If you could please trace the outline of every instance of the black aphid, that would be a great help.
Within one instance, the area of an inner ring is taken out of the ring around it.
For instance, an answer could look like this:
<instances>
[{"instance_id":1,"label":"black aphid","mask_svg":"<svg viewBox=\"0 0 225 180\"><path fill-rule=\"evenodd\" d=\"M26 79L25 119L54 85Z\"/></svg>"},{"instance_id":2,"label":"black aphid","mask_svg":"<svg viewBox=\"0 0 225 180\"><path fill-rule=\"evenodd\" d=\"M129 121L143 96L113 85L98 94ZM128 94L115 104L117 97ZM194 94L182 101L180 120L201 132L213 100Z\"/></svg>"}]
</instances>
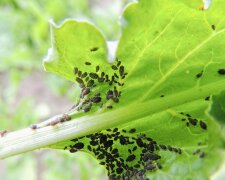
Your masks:
<instances>
[{"instance_id":1,"label":"black aphid","mask_svg":"<svg viewBox=\"0 0 225 180\"><path fill-rule=\"evenodd\" d=\"M198 78L202 77L203 73L203 71L199 72L197 75L196 73L196 78Z\"/></svg>"},{"instance_id":2,"label":"black aphid","mask_svg":"<svg viewBox=\"0 0 225 180\"><path fill-rule=\"evenodd\" d=\"M135 155L129 155L126 160L128 162L134 161L133 160L137 157Z\"/></svg>"},{"instance_id":3,"label":"black aphid","mask_svg":"<svg viewBox=\"0 0 225 180\"><path fill-rule=\"evenodd\" d=\"M213 25L215 24L211 25L212 30L215 30L215 25Z\"/></svg>"},{"instance_id":4,"label":"black aphid","mask_svg":"<svg viewBox=\"0 0 225 180\"><path fill-rule=\"evenodd\" d=\"M91 52L96 51L100 48L97 47L94 47L90 49Z\"/></svg>"},{"instance_id":5,"label":"black aphid","mask_svg":"<svg viewBox=\"0 0 225 180\"><path fill-rule=\"evenodd\" d=\"M117 154L118 153L118 149L116 148L117 149L113 149L111 153L113 154Z\"/></svg>"},{"instance_id":6,"label":"black aphid","mask_svg":"<svg viewBox=\"0 0 225 180\"><path fill-rule=\"evenodd\" d=\"M105 162L101 162L98 164L102 165L105 165Z\"/></svg>"},{"instance_id":7,"label":"black aphid","mask_svg":"<svg viewBox=\"0 0 225 180\"><path fill-rule=\"evenodd\" d=\"M90 93L90 88L86 87L82 89L82 95L84 96Z\"/></svg>"},{"instance_id":8,"label":"black aphid","mask_svg":"<svg viewBox=\"0 0 225 180\"><path fill-rule=\"evenodd\" d=\"M114 72L114 77L119 78L119 76L115 73Z\"/></svg>"},{"instance_id":9,"label":"black aphid","mask_svg":"<svg viewBox=\"0 0 225 180\"><path fill-rule=\"evenodd\" d=\"M84 72L81 76L81 78L85 78L87 76L87 72Z\"/></svg>"},{"instance_id":10,"label":"black aphid","mask_svg":"<svg viewBox=\"0 0 225 180\"><path fill-rule=\"evenodd\" d=\"M113 97L112 100L116 103L120 102L119 101L119 98L115 97Z\"/></svg>"},{"instance_id":11,"label":"black aphid","mask_svg":"<svg viewBox=\"0 0 225 180\"><path fill-rule=\"evenodd\" d=\"M79 78L82 74L82 71L78 71L78 76Z\"/></svg>"},{"instance_id":12,"label":"black aphid","mask_svg":"<svg viewBox=\"0 0 225 180\"><path fill-rule=\"evenodd\" d=\"M218 72L220 75L225 75L225 69L219 69Z\"/></svg>"},{"instance_id":13,"label":"black aphid","mask_svg":"<svg viewBox=\"0 0 225 180\"><path fill-rule=\"evenodd\" d=\"M148 154L147 154L150 160L157 160L161 158L162 157L154 153L150 153Z\"/></svg>"},{"instance_id":14,"label":"black aphid","mask_svg":"<svg viewBox=\"0 0 225 180\"><path fill-rule=\"evenodd\" d=\"M98 72L100 68L99 66L96 66L96 72Z\"/></svg>"},{"instance_id":15,"label":"black aphid","mask_svg":"<svg viewBox=\"0 0 225 180\"><path fill-rule=\"evenodd\" d=\"M164 97L164 95L160 95L160 97Z\"/></svg>"},{"instance_id":16,"label":"black aphid","mask_svg":"<svg viewBox=\"0 0 225 180\"><path fill-rule=\"evenodd\" d=\"M100 154L97 158L100 160L104 158L106 156L104 154Z\"/></svg>"},{"instance_id":17,"label":"black aphid","mask_svg":"<svg viewBox=\"0 0 225 180\"><path fill-rule=\"evenodd\" d=\"M118 70L117 66L113 65L111 66L113 70Z\"/></svg>"},{"instance_id":18,"label":"black aphid","mask_svg":"<svg viewBox=\"0 0 225 180\"><path fill-rule=\"evenodd\" d=\"M205 153L203 151L199 156L200 158L204 158L205 157Z\"/></svg>"},{"instance_id":19,"label":"black aphid","mask_svg":"<svg viewBox=\"0 0 225 180\"><path fill-rule=\"evenodd\" d=\"M34 130L38 128L39 127L35 124L31 125L30 128Z\"/></svg>"},{"instance_id":20,"label":"black aphid","mask_svg":"<svg viewBox=\"0 0 225 180\"><path fill-rule=\"evenodd\" d=\"M186 126L189 127L190 126L189 122L186 122Z\"/></svg>"},{"instance_id":21,"label":"black aphid","mask_svg":"<svg viewBox=\"0 0 225 180\"><path fill-rule=\"evenodd\" d=\"M161 144L160 143L159 147L164 150L168 149L167 148L165 145Z\"/></svg>"},{"instance_id":22,"label":"black aphid","mask_svg":"<svg viewBox=\"0 0 225 180\"><path fill-rule=\"evenodd\" d=\"M95 103L97 103L101 102L101 97L97 96L94 97L90 100Z\"/></svg>"},{"instance_id":23,"label":"black aphid","mask_svg":"<svg viewBox=\"0 0 225 180\"><path fill-rule=\"evenodd\" d=\"M124 66L120 66L119 70L120 76L123 76L124 72Z\"/></svg>"},{"instance_id":24,"label":"black aphid","mask_svg":"<svg viewBox=\"0 0 225 180\"><path fill-rule=\"evenodd\" d=\"M137 129L133 128L129 130L129 133L135 133L137 131L135 130Z\"/></svg>"},{"instance_id":25,"label":"black aphid","mask_svg":"<svg viewBox=\"0 0 225 180\"><path fill-rule=\"evenodd\" d=\"M169 151L172 151L172 148L169 144L167 147Z\"/></svg>"},{"instance_id":26,"label":"black aphid","mask_svg":"<svg viewBox=\"0 0 225 180\"><path fill-rule=\"evenodd\" d=\"M94 85L94 80L89 80L87 84L88 87L90 87Z\"/></svg>"},{"instance_id":27,"label":"black aphid","mask_svg":"<svg viewBox=\"0 0 225 180\"><path fill-rule=\"evenodd\" d=\"M145 169L148 170L153 170L157 167L153 164L150 163L146 165Z\"/></svg>"},{"instance_id":28,"label":"black aphid","mask_svg":"<svg viewBox=\"0 0 225 180\"><path fill-rule=\"evenodd\" d=\"M210 100L210 96L207 96L205 99L205 101L209 101Z\"/></svg>"},{"instance_id":29,"label":"black aphid","mask_svg":"<svg viewBox=\"0 0 225 180\"><path fill-rule=\"evenodd\" d=\"M76 80L79 84L84 84L83 80L81 78L77 77Z\"/></svg>"},{"instance_id":30,"label":"black aphid","mask_svg":"<svg viewBox=\"0 0 225 180\"><path fill-rule=\"evenodd\" d=\"M205 130L207 130L207 126L206 123L200 120L200 127Z\"/></svg>"},{"instance_id":31,"label":"black aphid","mask_svg":"<svg viewBox=\"0 0 225 180\"><path fill-rule=\"evenodd\" d=\"M109 90L106 95L106 99L112 99L113 97L113 91L111 90Z\"/></svg>"},{"instance_id":32,"label":"black aphid","mask_svg":"<svg viewBox=\"0 0 225 180\"><path fill-rule=\"evenodd\" d=\"M84 144L80 142L78 143L77 143L74 145L72 146L77 149L82 149L84 146Z\"/></svg>"},{"instance_id":33,"label":"black aphid","mask_svg":"<svg viewBox=\"0 0 225 180\"><path fill-rule=\"evenodd\" d=\"M71 152L69 153L73 153L77 152L77 150L72 148L73 149L68 150Z\"/></svg>"},{"instance_id":34,"label":"black aphid","mask_svg":"<svg viewBox=\"0 0 225 180\"><path fill-rule=\"evenodd\" d=\"M118 61L117 63L117 67L119 67L121 65L121 61Z\"/></svg>"},{"instance_id":35,"label":"black aphid","mask_svg":"<svg viewBox=\"0 0 225 180\"><path fill-rule=\"evenodd\" d=\"M104 146L106 149L112 146L113 144L113 140L109 140L105 142L104 145Z\"/></svg>"},{"instance_id":36,"label":"black aphid","mask_svg":"<svg viewBox=\"0 0 225 180\"><path fill-rule=\"evenodd\" d=\"M98 82L100 83L104 82L105 79L103 78L98 78Z\"/></svg>"},{"instance_id":37,"label":"black aphid","mask_svg":"<svg viewBox=\"0 0 225 180\"><path fill-rule=\"evenodd\" d=\"M195 126L196 126L198 121L196 121L198 120L190 117L188 119L191 124Z\"/></svg>"},{"instance_id":38,"label":"black aphid","mask_svg":"<svg viewBox=\"0 0 225 180\"><path fill-rule=\"evenodd\" d=\"M89 62L85 62L85 65L91 65L91 63Z\"/></svg>"},{"instance_id":39,"label":"black aphid","mask_svg":"<svg viewBox=\"0 0 225 180\"><path fill-rule=\"evenodd\" d=\"M76 67L74 67L74 74L77 74L78 72L78 68Z\"/></svg>"},{"instance_id":40,"label":"black aphid","mask_svg":"<svg viewBox=\"0 0 225 180\"><path fill-rule=\"evenodd\" d=\"M121 174L123 172L123 168L117 168L116 170L117 174Z\"/></svg>"},{"instance_id":41,"label":"black aphid","mask_svg":"<svg viewBox=\"0 0 225 180\"><path fill-rule=\"evenodd\" d=\"M118 130L118 128L114 128L113 132L117 132Z\"/></svg>"},{"instance_id":42,"label":"black aphid","mask_svg":"<svg viewBox=\"0 0 225 180\"><path fill-rule=\"evenodd\" d=\"M92 104L88 104L83 107L84 112L87 112L91 110Z\"/></svg>"},{"instance_id":43,"label":"black aphid","mask_svg":"<svg viewBox=\"0 0 225 180\"><path fill-rule=\"evenodd\" d=\"M158 169L162 169L162 168L161 164L157 163L157 165Z\"/></svg>"},{"instance_id":44,"label":"black aphid","mask_svg":"<svg viewBox=\"0 0 225 180\"><path fill-rule=\"evenodd\" d=\"M92 149L90 145L87 146L87 147L89 151L92 151Z\"/></svg>"},{"instance_id":45,"label":"black aphid","mask_svg":"<svg viewBox=\"0 0 225 180\"><path fill-rule=\"evenodd\" d=\"M94 73L91 73L89 74L92 79L98 79L98 74Z\"/></svg>"}]
</instances>

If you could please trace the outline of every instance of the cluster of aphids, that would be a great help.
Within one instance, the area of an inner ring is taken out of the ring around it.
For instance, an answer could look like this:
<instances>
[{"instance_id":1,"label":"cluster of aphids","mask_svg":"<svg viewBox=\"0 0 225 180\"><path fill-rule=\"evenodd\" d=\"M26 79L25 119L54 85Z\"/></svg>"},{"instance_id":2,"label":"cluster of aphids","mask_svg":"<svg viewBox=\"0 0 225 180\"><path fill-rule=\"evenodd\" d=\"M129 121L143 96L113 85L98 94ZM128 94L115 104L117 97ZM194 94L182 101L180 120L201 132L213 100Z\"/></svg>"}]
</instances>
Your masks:
<instances>
[{"instance_id":1,"label":"cluster of aphids","mask_svg":"<svg viewBox=\"0 0 225 180\"><path fill-rule=\"evenodd\" d=\"M159 154L160 151L169 151L177 154L178 155L182 154L182 150L179 148L172 147L169 145L159 144L151 138L146 136L145 134L137 134L135 128L131 129L127 131L123 129L119 131L118 127L113 129L109 129L93 134L71 140L72 144L64 148L67 149L72 153L76 152L79 150L87 151L95 156L100 161L100 165L104 165L108 172L108 177L113 180L118 179L122 179L126 180L133 179L143 179L147 180L149 178L145 178L147 172L155 171L162 168L159 162L161 158ZM120 145L118 150L118 145Z\"/></svg>"},{"instance_id":2,"label":"cluster of aphids","mask_svg":"<svg viewBox=\"0 0 225 180\"><path fill-rule=\"evenodd\" d=\"M207 130L207 125L204 121L200 120L200 121L197 119L193 117L189 114L184 114L183 112L179 113L185 117L181 119L182 121L186 122L186 126L189 127L190 125L197 126L199 123L200 127L204 130Z\"/></svg>"},{"instance_id":3,"label":"cluster of aphids","mask_svg":"<svg viewBox=\"0 0 225 180\"><path fill-rule=\"evenodd\" d=\"M101 70L99 65L95 66L97 67L92 67L93 71L89 73L81 71L78 67L74 67L74 73L76 76L76 81L82 89L80 97L80 99L75 107L78 111L82 109L85 113L91 110L93 104L100 104L100 107L103 107L106 102L106 101L111 100L116 103L120 102L119 101L119 97L121 96L121 91L118 90L120 86L124 86L124 80L127 75L126 71L125 73L125 68L118 59L117 59L115 63L111 66L113 72L111 76L105 72ZM103 95L98 92L97 92L93 95L90 97L91 91L92 93L93 88L97 86L97 84L106 84L108 85L108 89ZM86 67L87 66L92 66L92 62L85 62ZM107 108L111 109L113 105L108 105Z\"/></svg>"}]
</instances>

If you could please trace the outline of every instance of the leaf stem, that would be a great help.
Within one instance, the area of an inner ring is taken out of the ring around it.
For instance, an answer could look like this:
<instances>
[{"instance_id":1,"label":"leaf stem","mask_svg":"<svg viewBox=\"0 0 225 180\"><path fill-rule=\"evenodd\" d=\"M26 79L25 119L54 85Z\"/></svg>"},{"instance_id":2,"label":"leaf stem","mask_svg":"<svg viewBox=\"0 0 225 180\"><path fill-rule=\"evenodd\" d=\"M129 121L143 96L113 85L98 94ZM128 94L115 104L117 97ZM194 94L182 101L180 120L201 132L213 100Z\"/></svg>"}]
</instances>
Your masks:
<instances>
[{"instance_id":1,"label":"leaf stem","mask_svg":"<svg viewBox=\"0 0 225 180\"><path fill-rule=\"evenodd\" d=\"M221 81L198 87L193 88L173 95L161 98L153 99L143 103L134 103L118 109L109 111L101 114L95 113L86 114L85 116L74 118L76 119L59 124L55 126L49 126L43 127L39 129L33 130L30 128L26 128L21 130L6 134L4 137L0 138L0 159L6 158L15 155L22 153L40 148L46 147L59 142L77 137L84 136L98 131L116 126L142 118L158 112L196 100L200 99L218 92L225 89L225 80L221 80Z\"/></svg>"}]
</instances>

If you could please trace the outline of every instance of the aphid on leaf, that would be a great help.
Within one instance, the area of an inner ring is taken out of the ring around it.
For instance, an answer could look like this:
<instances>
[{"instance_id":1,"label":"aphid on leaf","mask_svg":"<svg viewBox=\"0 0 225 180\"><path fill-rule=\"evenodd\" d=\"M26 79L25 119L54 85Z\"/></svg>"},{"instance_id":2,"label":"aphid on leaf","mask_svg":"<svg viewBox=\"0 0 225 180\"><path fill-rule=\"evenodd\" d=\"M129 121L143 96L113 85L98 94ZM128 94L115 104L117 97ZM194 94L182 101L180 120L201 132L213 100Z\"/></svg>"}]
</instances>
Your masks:
<instances>
[{"instance_id":1,"label":"aphid on leaf","mask_svg":"<svg viewBox=\"0 0 225 180\"><path fill-rule=\"evenodd\" d=\"M108 100L113 98L113 91L111 90L109 90L106 95L106 99Z\"/></svg>"},{"instance_id":2,"label":"aphid on leaf","mask_svg":"<svg viewBox=\"0 0 225 180\"><path fill-rule=\"evenodd\" d=\"M91 73L89 74L91 78L96 79L98 78L98 75L95 73Z\"/></svg>"},{"instance_id":3,"label":"aphid on leaf","mask_svg":"<svg viewBox=\"0 0 225 180\"><path fill-rule=\"evenodd\" d=\"M86 105L85 105L83 109L85 113L86 112L87 112L91 110L92 104L91 103Z\"/></svg>"},{"instance_id":4,"label":"aphid on leaf","mask_svg":"<svg viewBox=\"0 0 225 180\"><path fill-rule=\"evenodd\" d=\"M80 142L78 143L77 143L74 145L72 146L77 149L82 149L84 146L84 144Z\"/></svg>"},{"instance_id":5,"label":"aphid on leaf","mask_svg":"<svg viewBox=\"0 0 225 180\"><path fill-rule=\"evenodd\" d=\"M205 157L205 153L203 151L199 156L200 158L204 158Z\"/></svg>"},{"instance_id":6,"label":"aphid on leaf","mask_svg":"<svg viewBox=\"0 0 225 180\"><path fill-rule=\"evenodd\" d=\"M203 71L199 72L197 75L196 73L196 78L201 78L203 74Z\"/></svg>"},{"instance_id":7,"label":"aphid on leaf","mask_svg":"<svg viewBox=\"0 0 225 180\"><path fill-rule=\"evenodd\" d=\"M126 160L128 162L134 161L133 160L137 157L135 155L129 155Z\"/></svg>"},{"instance_id":8,"label":"aphid on leaf","mask_svg":"<svg viewBox=\"0 0 225 180\"><path fill-rule=\"evenodd\" d=\"M91 52L96 51L100 48L97 47L94 47L90 49Z\"/></svg>"},{"instance_id":9,"label":"aphid on leaf","mask_svg":"<svg viewBox=\"0 0 225 180\"><path fill-rule=\"evenodd\" d=\"M91 65L91 63L89 62L85 62L85 65Z\"/></svg>"},{"instance_id":10,"label":"aphid on leaf","mask_svg":"<svg viewBox=\"0 0 225 180\"><path fill-rule=\"evenodd\" d=\"M92 98L92 102L97 103L101 102L101 97L97 96L96 96Z\"/></svg>"},{"instance_id":11,"label":"aphid on leaf","mask_svg":"<svg viewBox=\"0 0 225 180\"><path fill-rule=\"evenodd\" d=\"M130 129L129 133L135 133L137 131L135 130L137 129L133 128L131 129Z\"/></svg>"},{"instance_id":12,"label":"aphid on leaf","mask_svg":"<svg viewBox=\"0 0 225 180\"><path fill-rule=\"evenodd\" d=\"M84 96L89 94L90 92L90 88L86 87L82 89L82 95Z\"/></svg>"},{"instance_id":13,"label":"aphid on leaf","mask_svg":"<svg viewBox=\"0 0 225 180\"><path fill-rule=\"evenodd\" d=\"M212 25L211 26L212 30L215 30L216 29L214 24Z\"/></svg>"},{"instance_id":14,"label":"aphid on leaf","mask_svg":"<svg viewBox=\"0 0 225 180\"><path fill-rule=\"evenodd\" d=\"M74 67L74 74L77 74L78 72L78 68L76 67Z\"/></svg>"},{"instance_id":15,"label":"aphid on leaf","mask_svg":"<svg viewBox=\"0 0 225 180\"><path fill-rule=\"evenodd\" d=\"M94 80L89 80L87 84L88 87L90 87L94 85Z\"/></svg>"},{"instance_id":16,"label":"aphid on leaf","mask_svg":"<svg viewBox=\"0 0 225 180\"><path fill-rule=\"evenodd\" d=\"M206 123L200 120L200 127L205 130L207 130L207 126Z\"/></svg>"},{"instance_id":17,"label":"aphid on leaf","mask_svg":"<svg viewBox=\"0 0 225 180\"><path fill-rule=\"evenodd\" d=\"M84 84L83 80L81 78L77 77L76 80L79 84Z\"/></svg>"},{"instance_id":18,"label":"aphid on leaf","mask_svg":"<svg viewBox=\"0 0 225 180\"><path fill-rule=\"evenodd\" d=\"M123 76L124 72L124 66L120 66L119 70L120 76Z\"/></svg>"},{"instance_id":19,"label":"aphid on leaf","mask_svg":"<svg viewBox=\"0 0 225 180\"><path fill-rule=\"evenodd\" d=\"M96 66L96 72L98 72L100 68L99 66Z\"/></svg>"},{"instance_id":20,"label":"aphid on leaf","mask_svg":"<svg viewBox=\"0 0 225 180\"><path fill-rule=\"evenodd\" d=\"M113 70L118 70L117 66L113 65L111 66Z\"/></svg>"},{"instance_id":21,"label":"aphid on leaf","mask_svg":"<svg viewBox=\"0 0 225 180\"><path fill-rule=\"evenodd\" d=\"M78 71L78 76L79 78L82 74L82 71Z\"/></svg>"},{"instance_id":22,"label":"aphid on leaf","mask_svg":"<svg viewBox=\"0 0 225 180\"><path fill-rule=\"evenodd\" d=\"M190 117L188 119L190 123L194 126L196 126L198 121L196 120L198 119L194 119Z\"/></svg>"},{"instance_id":23,"label":"aphid on leaf","mask_svg":"<svg viewBox=\"0 0 225 180\"><path fill-rule=\"evenodd\" d=\"M85 78L87 76L87 72L84 72L81 76L81 78Z\"/></svg>"},{"instance_id":24,"label":"aphid on leaf","mask_svg":"<svg viewBox=\"0 0 225 180\"><path fill-rule=\"evenodd\" d=\"M207 96L205 99L205 101L209 101L210 100L210 96Z\"/></svg>"},{"instance_id":25,"label":"aphid on leaf","mask_svg":"<svg viewBox=\"0 0 225 180\"><path fill-rule=\"evenodd\" d=\"M219 69L218 72L220 75L225 75L225 69Z\"/></svg>"}]
</instances>

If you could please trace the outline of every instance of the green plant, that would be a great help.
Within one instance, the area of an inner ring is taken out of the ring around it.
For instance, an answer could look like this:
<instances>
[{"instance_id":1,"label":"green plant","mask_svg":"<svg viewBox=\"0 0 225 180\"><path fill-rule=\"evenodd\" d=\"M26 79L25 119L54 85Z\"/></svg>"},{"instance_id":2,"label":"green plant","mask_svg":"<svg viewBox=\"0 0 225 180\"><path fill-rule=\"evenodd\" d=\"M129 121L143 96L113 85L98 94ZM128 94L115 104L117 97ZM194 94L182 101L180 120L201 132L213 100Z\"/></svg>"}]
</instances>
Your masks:
<instances>
[{"instance_id":1,"label":"green plant","mask_svg":"<svg viewBox=\"0 0 225 180\"><path fill-rule=\"evenodd\" d=\"M80 93L75 107L66 114L57 116L30 129L6 136L0 140L0 158L41 147L45 147L68 150L72 153L81 150L88 152L95 156L108 171L109 179L120 179L149 177L155 179L190 179L194 176L198 179L207 179L221 164L224 151L224 138L221 126L216 120L223 121L223 110L214 112L221 100L216 94L225 89L225 63L222 50L225 31L224 11L218 0L214 0L209 10L201 11L197 9L200 5L185 0L181 1L176 0L169 3L164 0L143 0L137 3L130 4L123 13L123 29L115 58L113 63L107 63L107 47L104 37L94 26L88 23L69 20L58 26L51 24L52 47L49 51L44 63L45 69L76 83ZM212 101L210 95L215 95ZM212 109L208 112L213 101ZM16 134L19 139L15 139Z\"/></svg>"}]
</instances>

